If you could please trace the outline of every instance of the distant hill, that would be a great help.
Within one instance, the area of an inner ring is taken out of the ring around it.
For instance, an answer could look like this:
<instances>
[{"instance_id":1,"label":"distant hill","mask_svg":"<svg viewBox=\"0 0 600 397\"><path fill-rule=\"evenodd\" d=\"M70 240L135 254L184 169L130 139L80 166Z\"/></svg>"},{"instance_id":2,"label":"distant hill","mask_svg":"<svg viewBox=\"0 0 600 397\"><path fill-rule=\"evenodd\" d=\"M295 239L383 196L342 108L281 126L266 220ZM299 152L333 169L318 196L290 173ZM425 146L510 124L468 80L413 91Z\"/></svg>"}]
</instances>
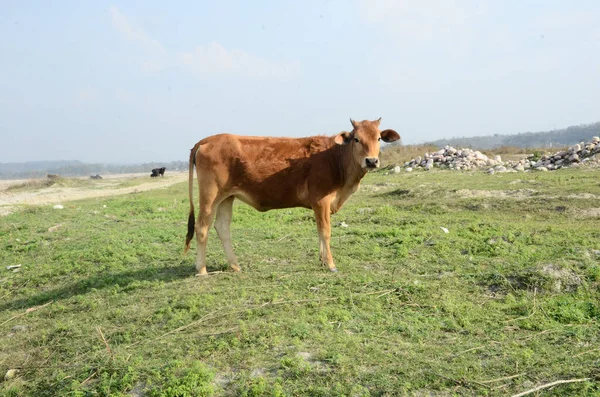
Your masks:
<instances>
[{"instance_id":1,"label":"distant hill","mask_svg":"<svg viewBox=\"0 0 600 397\"><path fill-rule=\"evenodd\" d=\"M72 166L79 166L83 164L82 162L75 160L71 161L67 160L62 160L58 161L36 161L17 163L0 163L0 173L4 172L8 173L17 172L33 172L43 170L47 170L61 168L66 168Z\"/></svg>"},{"instance_id":2,"label":"distant hill","mask_svg":"<svg viewBox=\"0 0 600 397\"><path fill-rule=\"evenodd\" d=\"M491 149L503 146L512 146L526 148L544 148L561 147L575 144L584 141L588 141L594 136L600 136L600 122L592 124L573 126L564 129L540 132L528 132L509 135L504 135L496 134L488 136L462 137L458 138L442 139L425 143L440 147L451 145L457 147L469 147L481 149Z\"/></svg>"},{"instance_id":3,"label":"distant hill","mask_svg":"<svg viewBox=\"0 0 600 397\"><path fill-rule=\"evenodd\" d=\"M497 134L489 136L464 137L436 140L425 144L440 147L447 145L458 147L470 147L480 149L492 149L504 146L512 146L526 148L547 148L568 146L584 141L588 141L594 136L600 136L600 122L592 124L573 126L564 129L541 132L528 132L510 135L503 135ZM0 163L0 179L22 179L43 177L49 173L65 176L88 176L94 174L111 174L145 172L149 173L151 169L164 166L169 170L188 170L188 161L175 161L167 163L152 162L148 163L123 165L115 164L89 164L76 160L62 161L37 161L18 163Z\"/></svg>"},{"instance_id":4,"label":"distant hill","mask_svg":"<svg viewBox=\"0 0 600 397\"><path fill-rule=\"evenodd\" d=\"M154 168L165 167L169 170L188 170L188 161L176 161L165 163L154 162L139 164L129 164L125 165L115 164L88 164L77 160L67 161L37 161L17 163L0 163L0 179L23 179L44 177L49 173L64 176L88 176L94 174L115 174L124 173L149 172Z\"/></svg>"}]
</instances>

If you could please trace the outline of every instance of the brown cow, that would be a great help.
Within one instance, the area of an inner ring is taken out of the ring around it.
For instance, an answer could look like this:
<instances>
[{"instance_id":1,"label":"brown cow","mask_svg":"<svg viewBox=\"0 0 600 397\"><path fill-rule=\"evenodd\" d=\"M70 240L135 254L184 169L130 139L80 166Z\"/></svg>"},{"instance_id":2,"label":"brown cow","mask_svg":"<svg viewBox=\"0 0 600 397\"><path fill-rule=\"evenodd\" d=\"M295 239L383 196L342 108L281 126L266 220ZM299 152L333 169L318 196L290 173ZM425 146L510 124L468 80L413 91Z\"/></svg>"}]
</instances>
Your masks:
<instances>
[{"instance_id":1,"label":"brown cow","mask_svg":"<svg viewBox=\"0 0 600 397\"><path fill-rule=\"evenodd\" d=\"M197 258L196 267L199 275L207 274L205 260L208 231L216 216L215 228L221 241L229 264L234 271L240 270L231 242L230 229L233 201L237 198L260 211L296 207L311 208L315 214L320 243L319 258L332 271L336 271L330 249L330 214L336 213L350 196L356 191L367 170L379 167L380 140L387 142L397 141L400 137L398 133L390 129L379 131L380 120L359 122L351 120L353 130L332 137L316 136L305 138L287 138L253 137L221 134L208 137L198 142L191 150L189 168L189 190L190 208L185 253L188 249L195 231L197 235ZM193 172L195 164L199 186L199 213L195 221L193 199Z\"/></svg>"}]
</instances>

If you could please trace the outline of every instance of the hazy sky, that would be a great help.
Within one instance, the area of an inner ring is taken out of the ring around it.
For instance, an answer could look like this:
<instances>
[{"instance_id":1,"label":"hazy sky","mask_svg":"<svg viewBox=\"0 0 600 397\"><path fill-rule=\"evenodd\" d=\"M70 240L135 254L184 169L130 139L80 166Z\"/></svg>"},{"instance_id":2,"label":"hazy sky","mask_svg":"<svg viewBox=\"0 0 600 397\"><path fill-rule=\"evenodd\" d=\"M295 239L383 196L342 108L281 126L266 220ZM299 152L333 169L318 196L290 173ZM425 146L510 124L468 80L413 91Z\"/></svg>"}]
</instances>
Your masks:
<instances>
[{"instance_id":1,"label":"hazy sky","mask_svg":"<svg viewBox=\"0 0 600 397\"><path fill-rule=\"evenodd\" d=\"M600 1L461 0L183 1L49 1L1 0L0 5L0 162L71 159L87 162L134 162L187 160L190 148L203 137L220 132L250 135L296 136L336 133L350 128L349 117L361 120L382 117L382 127L398 130L406 144L446 137L545 130L600 121Z\"/></svg>"}]
</instances>

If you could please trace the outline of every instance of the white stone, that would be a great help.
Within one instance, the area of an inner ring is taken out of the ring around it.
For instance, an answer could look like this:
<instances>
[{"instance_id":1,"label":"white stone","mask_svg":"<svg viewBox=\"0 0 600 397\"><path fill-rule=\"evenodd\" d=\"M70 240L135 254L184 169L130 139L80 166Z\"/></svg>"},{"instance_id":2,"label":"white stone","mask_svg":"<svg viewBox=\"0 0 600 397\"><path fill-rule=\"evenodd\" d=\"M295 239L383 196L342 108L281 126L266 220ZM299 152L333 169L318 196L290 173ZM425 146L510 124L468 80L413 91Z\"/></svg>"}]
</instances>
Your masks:
<instances>
[{"instance_id":1,"label":"white stone","mask_svg":"<svg viewBox=\"0 0 600 397\"><path fill-rule=\"evenodd\" d=\"M8 381L12 379L17 375L18 371L17 369L9 369L6 373L3 380Z\"/></svg>"}]
</instances>

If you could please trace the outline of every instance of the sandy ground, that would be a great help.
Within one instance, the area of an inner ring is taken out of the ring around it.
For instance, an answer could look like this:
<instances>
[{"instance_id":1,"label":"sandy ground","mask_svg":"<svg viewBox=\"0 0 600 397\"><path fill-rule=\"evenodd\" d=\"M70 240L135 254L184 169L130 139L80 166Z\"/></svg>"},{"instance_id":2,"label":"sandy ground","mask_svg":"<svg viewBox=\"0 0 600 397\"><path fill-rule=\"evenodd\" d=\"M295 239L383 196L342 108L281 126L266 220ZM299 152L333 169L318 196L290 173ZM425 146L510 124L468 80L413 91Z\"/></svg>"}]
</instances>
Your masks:
<instances>
[{"instance_id":1,"label":"sandy ground","mask_svg":"<svg viewBox=\"0 0 600 397\"><path fill-rule=\"evenodd\" d=\"M151 179L148 173L132 174L116 174L103 176L102 180L94 181L93 188L79 187L51 187L30 191L15 191L5 190L11 185L24 183L29 180L0 180L0 216L6 215L18 210L20 206L35 205L52 205L61 204L68 201L133 193L167 187L187 180L188 172L171 172L162 177ZM126 180L136 180L143 181L139 185L128 187L117 187Z\"/></svg>"}]
</instances>

